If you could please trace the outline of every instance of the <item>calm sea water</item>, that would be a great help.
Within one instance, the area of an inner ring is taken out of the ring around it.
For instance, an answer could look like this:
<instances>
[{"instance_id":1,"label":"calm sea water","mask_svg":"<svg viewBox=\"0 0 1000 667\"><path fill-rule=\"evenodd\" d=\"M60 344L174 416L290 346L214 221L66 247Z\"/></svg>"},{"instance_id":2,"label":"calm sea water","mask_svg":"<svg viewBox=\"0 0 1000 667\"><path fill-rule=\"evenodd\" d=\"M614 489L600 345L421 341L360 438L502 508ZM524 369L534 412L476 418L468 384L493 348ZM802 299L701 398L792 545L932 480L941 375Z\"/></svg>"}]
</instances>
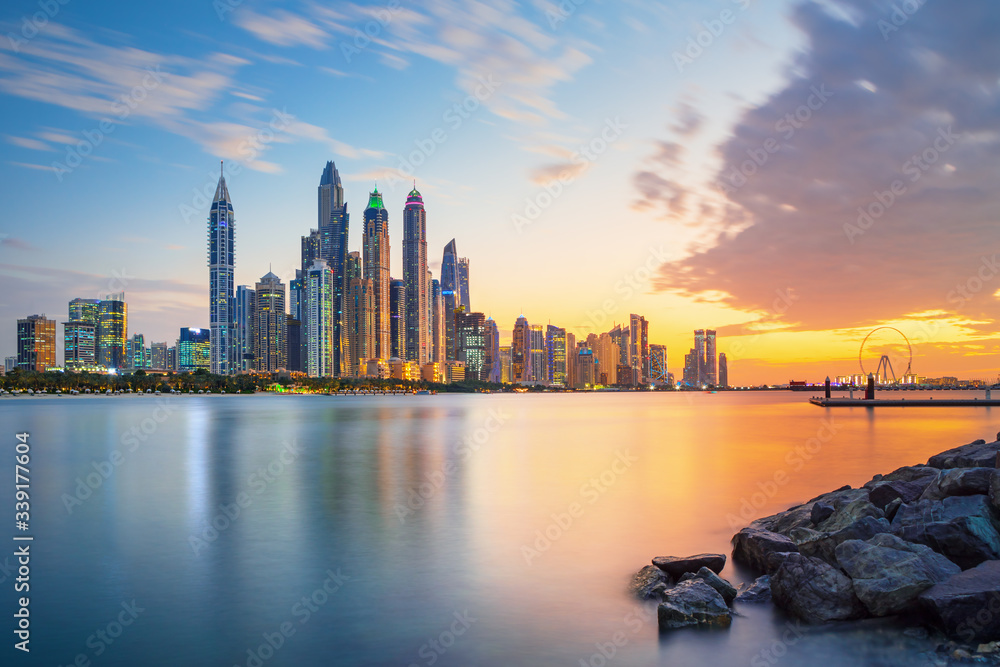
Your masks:
<instances>
[{"instance_id":1,"label":"calm sea water","mask_svg":"<svg viewBox=\"0 0 1000 667\"><path fill-rule=\"evenodd\" d=\"M924 461L935 452L997 433L1000 414L987 408L822 410L795 393L599 394L561 395L452 395L391 397L229 396L158 399L150 397L0 399L0 437L8 442L0 459L0 542L3 613L3 664L181 665L790 665L918 664L902 650L921 646L894 633L845 629L800 632L766 609L743 606L729 631L658 634L654 608L630 599L624 590L630 574L656 556L730 551L729 539L740 525L845 484L861 485L873 474ZM14 433L31 433L31 658L13 649L13 499ZM724 575L737 583L744 578L728 565Z\"/></svg>"}]
</instances>

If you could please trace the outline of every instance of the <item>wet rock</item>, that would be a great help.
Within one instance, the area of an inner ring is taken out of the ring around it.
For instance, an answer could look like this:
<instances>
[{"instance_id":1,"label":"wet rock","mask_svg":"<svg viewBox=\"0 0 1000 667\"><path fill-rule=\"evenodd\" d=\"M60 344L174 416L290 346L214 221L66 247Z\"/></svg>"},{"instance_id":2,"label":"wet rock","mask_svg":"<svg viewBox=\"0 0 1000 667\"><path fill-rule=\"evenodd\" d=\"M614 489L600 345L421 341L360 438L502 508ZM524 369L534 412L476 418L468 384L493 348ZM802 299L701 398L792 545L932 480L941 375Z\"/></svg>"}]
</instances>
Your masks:
<instances>
[{"instance_id":1,"label":"wet rock","mask_svg":"<svg viewBox=\"0 0 1000 667\"><path fill-rule=\"evenodd\" d=\"M904 466L886 475L880 477L882 481L899 481L915 483L925 488L937 475L939 471L938 468L925 465L919 465L915 466Z\"/></svg>"},{"instance_id":2,"label":"wet rock","mask_svg":"<svg viewBox=\"0 0 1000 667\"><path fill-rule=\"evenodd\" d=\"M798 552L798 546L785 535L751 526L740 530L732 539L734 560L747 566L757 573L763 573L768 572L768 555L773 553L790 552Z\"/></svg>"},{"instance_id":3,"label":"wet rock","mask_svg":"<svg viewBox=\"0 0 1000 667\"><path fill-rule=\"evenodd\" d=\"M699 554L694 556L682 557L666 556L654 558L651 563L675 579L688 572L696 572L702 567L706 567L718 574L725 566L726 558L725 554Z\"/></svg>"},{"instance_id":4,"label":"wet rock","mask_svg":"<svg viewBox=\"0 0 1000 667\"><path fill-rule=\"evenodd\" d=\"M884 518L884 512L870 502L868 490L861 490L861 493L849 501L839 505L835 504L835 511L833 515L819 525L817 529L823 532L832 533L845 528L866 517L870 517L878 519Z\"/></svg>"},{"instance_id":5,"label":"wet rock","mask_svg":"<svg viewBox=\"0 0 1000 667\"><path fill-rule=\"evenodd\" d=\"M960 573L941 583L935 585L920 595L918 599L921 607L931 620L951 638L965 642L983 642L993 640L1000 636L1000 561L989 561Z\"/></svg>"},{"instance_id":6,"label":"wet rock","mask_svg":"<svg viewBox=\"0 0 1000 667\"><path fill-rule=\"evenodd\" d=\"M679 583L665 593L663 602L658 605L658 622L661 631L693 626L699 626L719 628L728 628L731 623L731 613L723 598L717 591L702 580L693 579Z\"/></svg>"},{"instance_id":7,"label":"wet rock","mask_svg":"<svg viewBox=\"0 0 1000 667\"><path fill-rule=\"evenodd\" d=\"M673 585L673 580L663 571L652 565L647 565L637 572L632 578L629 584L629 591L638 598L644 600L655 599L660 600L664 592Z\"/></svg>"},{"instance_id":8,"label":"wet rock","mask_svg":"<svg viewBox=\"0 0 1000 667\"><path fill-rule=\"evenodd\" d=\"M994 471L990 478L990 484L988 496L994 509L1000 511L1000 469Z\"/></svg>"},{"instance_id":9,"label":"wet rock","mask_svg":"<svg viewBox=\"0 0 1000 667\"><path fill-rule=\"evenodd\" d=\"M764 575L756 579L751 585L744 584L740 586L736 598L736 602L747 603L766 603L772 601L772 596L770 582L770 576Z\"/></svg>"},{"instance_id":10,"label":"wet rock","mask_svg":"<svg viewBox=\"0 0 1000 667\"><path fill-rule=\"evenodd\" d=\"M884 511L886 519L891 522L895 516L898 511L898 509L902 506L903 502L900 498L896 498L887 505L885 506Z\"/></svg>"},{"instance_id":11,"label":"wet rock","mask_svg":"<svg viewBox=\"0 0 1000 667\"><path fill-rule=\"evenodd\" d=\"M811 520L814 525L817 525L829 518L835 511L833 506L824 502L818 502L813 504L811 511Z\"/></svg>"},{"instance_id":12,"label":"wet rock","mask_svg":"<svg viewBox=\"0 0 1000 667\"><path fill-rule=\"evenodd\" d=\"M771 588L774 602L788 613L810 623L821 623L830 621L863 618L866 614L865 608L855 594L851 579L838 570L820 559L798 554L789 554L775 574L771 578Z\"/></svg>"},{"instance_id":13,"label":"wet rock","mask_svg":"<svg viewBox=\"0 0 1000 667\"><path fill-rule=\"evenodd\" d=\"M940 501L924 500L902 506L892 520L892 533L906 541L926 545L945 556L964 569L973 567L987 560L1000 558L1000 534L997 530L991 506L985 495L947 497Z\"/></svg>"},{"instance_id":14,"label":"wet rock","mask_svg":"<svg viewBox=\"0 0 1000 667\"><path fill-rule=\"evenodd\" d=\"M908 609L920 593L960 572L960 568L945 557L926 546L906 542L891 534L883 533L864 541L858 540L847 540L836 548L837 563L852 579L855 593L871 614L875 616L886 616L900 613Z\"/></svg>"},{"instance_id":15,"label":"wet rock","mask_svg":"<svg viewBox=\"0 0 1000 667\"><path fill-rule=\"evenodd\" d=\"M727 605L730 605L737 596L737 589L728 581L720 577L715 573L706 567L702 567L695 573L687 573L682 576L679 582L696 579L704 581L719 593L723 598Z\"/></svg>"},{"instance_id":16,"label":"wet rock","mask_svg":"<svg viewBox=\"0 0 1000 667\"><path fill-rule=\"evenodd\" d=\"M918 500L928 485L898 480L891 480L878 483L870 488L869 501L875 506L883 510L891 502L896 499L900 499L904 503L909 503ZM938 476L936 471L932 480Z\"/></svg>"},{"instance_id":17,"label":"wet rock","mask_svg":"<svg viewBox=\"0 0 1000 667\"><path fill-rule=\"evenodd\" d=\"M838 545L849 540L867 540L878 534L891 532L891 525L886 519L867 516L836 532L822 534L818 537L808 541L798 543L799 552L809 556L817 557L834 566L838 566L836 551Z\"/></svg>"},{"instance_id":18,"label":"wet rock","mask_svg":"<svg viewBox=\"0 0 1000 667\"><path fill-rule=\"evenodd\" d=\"M941 469L985 467L996 467L997 456L1000 449L1000 442L986 443L986 440L979 439L969 444L951 449L931 457L928 462L928 466Z\"/></svg>"},{"instance_id":19,"label":"wet rock","mask_svg":"<svg viewBox=\"0 0 1000 667\"><path fill-rule=\"evenodd\" d=\"M920 497L921 499L940 500L949 496L984 495L989 493L991 476L997 470L994 468L961 468L946 470L942 470L938 477L926 488Z\"/></svg>"}]
</instances>

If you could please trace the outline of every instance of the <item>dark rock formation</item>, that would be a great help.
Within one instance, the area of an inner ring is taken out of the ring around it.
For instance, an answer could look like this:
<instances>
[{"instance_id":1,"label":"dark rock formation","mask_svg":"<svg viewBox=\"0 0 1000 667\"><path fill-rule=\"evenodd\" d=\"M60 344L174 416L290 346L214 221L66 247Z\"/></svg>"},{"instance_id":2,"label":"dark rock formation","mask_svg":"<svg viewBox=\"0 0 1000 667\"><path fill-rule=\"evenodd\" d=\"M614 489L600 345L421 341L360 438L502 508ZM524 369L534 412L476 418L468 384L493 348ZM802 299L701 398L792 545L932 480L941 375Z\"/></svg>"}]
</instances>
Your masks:
<instances>
[{"instance_id":1,"label":"dark rock formation","mask_svg":"<svg viewBox=\"0 0 1000 667\"><path fill-rule=\"evenodd\" d=\"M849 540L867 540L880 533L887 533L891 531L890 523L884 518L874 518L870 516L866 516L840 530L830 533L821 533L804 541L798 541L799 552L809 556L817 557L834 566L838 566L836 551L838 545Z\"/></svg>"},{"instance_id":2,"label":"dark rock formation","mask_svg":"<svg viewBox=\"0 0 1000 667\"><path fill-rule=\"evenodd\" d=\"M904 540L925 545L944 555L964 569L971 568L985 561L1000 558L1000 534L997 530L992 508L986 495L948 497L940 501L922 500L900 507L891 524L893 533Z\"/></svg>"},{"instance_id":3,"label":"dark rock formation","mask_svg":"<svg viewBox=\"0 0 1000 667\"><path fill-rule=\"evenodd\" d=\"M673 585L673 580L663 571L652 565L646 565L632 577L629 586L629 591L638 598L645 600L653 599L660 600L664 592Z\"/></svg>"},{"instance_id":4,"label":"dark rock formation","mask_svg":"<svg viewBox=\"0 0 1000 667\"><path fill-rule=\"evenodd\" d=\"M989 493L990 485L990 478L996 468L960 468L941 471L937 478L926 488L920 497L921 499L940 500L949 496L984 495Z\"/></svg>"},{"instance_id":5,"label":"dark rock formation","mask_svg":"<svg viewBox=\"0 0 1000 667\"><path fill-rule=\"evenodd\" d=\"M928 462L928 466L941 469L985 467L996 467L997 454L1000 449L1000 441L989 443L981 439L966 445L951 449L931 457Z\"/></svg>"},{"instance_id":6,"label":"dark rock formation","mask_svg":"<svg viewBox=\"0 0 1000 667\"><path fill-rule=\"evenodd\" d=\"M771 579L772 596L776 604L790 614L809 623L821 623L830 621L863 618L866 614L865 608L854 593L852 581L839 570L819 559L799 554L789 554Z\"/></svg>"},{"instance_id":7,"label":"dark rock formation","mask_svg":"<svg viewBox=\"0 0 1000 667\"><path fill-rule=\"evenodd\" d=\"M742 603L763 603L770 602L772 598L770 578L767 574L758 578L750 585L742 584L738 590L736 601Z\"/></svg>"},{"instance_id":8,"label":"dark rock formation","mask_svg":"<svg viewBox=\"0 0 1000 667\"><path fill-rule=\"evenodd\" d=\"M718 574L725 567L726 558L725 554L699 554L693 556L683 557L665 556L653 558L652 564L659 568L675 579L680 578L685 572L696 572L702 567L706 567Z\"/></svg>"},{"instance_id":9,"label":"dark rock formation","mask_svg":"<svg viewBox=\"0 0 1000 667\"><path fill-rule=\"evenodd\" d=\"M739 562L747 566L756 573L763 573L768 572L768 556L773 553L790 552L798 552L798 547L791 539L784 535L760 528L750 526L739 531L733 538L732 543L734 547L733 552L734 561Z\"/></svg>"},{"instance_id":10,"label":"dark rock formation","mask_svg":"<svg viewBox=\"0 0 1000 667\"><path fill-rule=\"evenodd\" d=\"M968 642L988 641L1000 637L1000 561L989 561L954 576L930 588L919 596L920 606L934 624L942 629L951 638Z\"/></svg>"},{"instance_id":11,"label":"dark rock formation","mask_svg":"<svg viewBox=\"0 0 1000 667\"><path fill-rule=\"evenodd\" d=\"M728 628L731 623L731 613L722 596L713 588L701 580L689 580L679 584L665 593L664 600L658 607L658 622L661 631L670 630L692 626L702 626L720 628Z\"/></svg>"},{"instance_id":12,"label":"dark rock formation","mask_svg":"<svg viewBox=\"0 0 1000 667\"><path fill-rule=\"evenodd\" d=\"M737 595L737 589L728 581L720 577L715 573L706 567L702 567L695 573L687 573L682 576L679 583L684 581L697 579L705 582L718 592L723 598L727 605L731 605Z\"/></svg>"}]
</instances>

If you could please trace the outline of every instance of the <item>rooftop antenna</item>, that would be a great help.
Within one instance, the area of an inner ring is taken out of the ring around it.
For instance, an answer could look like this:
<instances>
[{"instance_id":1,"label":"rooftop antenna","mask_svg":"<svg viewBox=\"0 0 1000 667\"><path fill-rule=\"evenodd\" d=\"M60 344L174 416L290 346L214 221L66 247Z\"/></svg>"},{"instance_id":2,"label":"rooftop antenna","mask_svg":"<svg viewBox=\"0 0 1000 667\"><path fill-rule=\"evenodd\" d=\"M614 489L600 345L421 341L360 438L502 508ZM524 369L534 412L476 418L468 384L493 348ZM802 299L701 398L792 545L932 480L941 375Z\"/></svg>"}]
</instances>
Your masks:
<instances>
[{"instance_id":1,"label":"rooftop antenna","mask_svg":"<svg viewBox=\"0 0 1000 667\"><path fill-rule=\"evenodd\" d=\"M224 162L223 160L220 160L220 178L224 177L224 172L223 168Z\"/></svg>"}]
</instances>

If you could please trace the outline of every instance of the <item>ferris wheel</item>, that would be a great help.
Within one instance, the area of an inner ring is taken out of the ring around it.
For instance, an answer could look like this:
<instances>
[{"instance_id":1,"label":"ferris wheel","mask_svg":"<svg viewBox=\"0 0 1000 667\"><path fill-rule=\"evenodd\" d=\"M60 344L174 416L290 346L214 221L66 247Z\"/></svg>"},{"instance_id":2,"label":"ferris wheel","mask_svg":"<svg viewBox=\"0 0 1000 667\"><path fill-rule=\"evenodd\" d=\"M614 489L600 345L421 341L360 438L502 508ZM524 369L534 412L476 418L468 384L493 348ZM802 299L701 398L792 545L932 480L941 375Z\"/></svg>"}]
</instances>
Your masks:
<instances>
[{"instance_id":1,"label":"ferris wheel","mask_svg":"<svg viewBox=\"0 0 1000 667\"><path fill-rule=\"evenodd\" d=\"M901 368L901 362L905 361L906 369L902 376L911 375L912 363L912 347L909 341L901 331L893 327L883 326L873 330L866 335L860 347L858 359L862 374L867 377L869 373L865 367L866 349L871 361L875 352L880 354L874 376L897 383L901 380L895 374L892 362L893 356ZM887 334L883 334L874 341L870 342L874 335L881 331L890 332ZM892 356L887 352L893 352Z\"/></svg>"}]
</instances>

